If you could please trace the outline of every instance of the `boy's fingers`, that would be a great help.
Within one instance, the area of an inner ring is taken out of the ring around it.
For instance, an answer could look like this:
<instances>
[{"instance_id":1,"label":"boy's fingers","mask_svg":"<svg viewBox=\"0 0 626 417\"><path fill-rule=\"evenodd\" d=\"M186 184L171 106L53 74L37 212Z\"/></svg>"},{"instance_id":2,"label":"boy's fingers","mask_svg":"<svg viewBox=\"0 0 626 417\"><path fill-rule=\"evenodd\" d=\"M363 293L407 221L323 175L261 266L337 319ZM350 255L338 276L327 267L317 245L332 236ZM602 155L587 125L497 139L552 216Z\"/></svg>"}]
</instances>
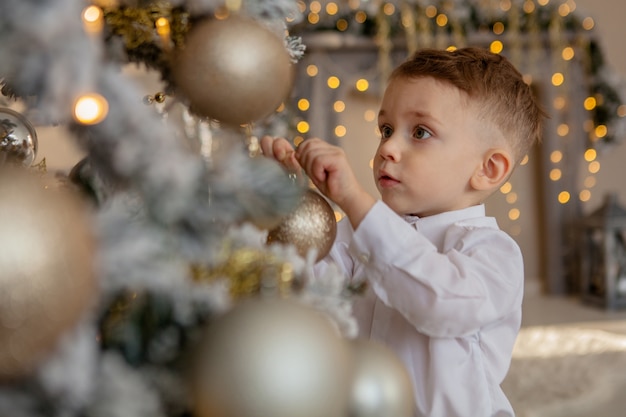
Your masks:
<instances>
[{"instance_id":1,"label":"boy's fingers","mask_svg":"<svg viewBox=\"0 0 626 417\"><path fill-rule=\"evenodd\" d=\"M269 157L273 156L273 146L274 138L266 135L261 138L260 143L261 150L262 154Z\"/></svg>"}]
</instances>

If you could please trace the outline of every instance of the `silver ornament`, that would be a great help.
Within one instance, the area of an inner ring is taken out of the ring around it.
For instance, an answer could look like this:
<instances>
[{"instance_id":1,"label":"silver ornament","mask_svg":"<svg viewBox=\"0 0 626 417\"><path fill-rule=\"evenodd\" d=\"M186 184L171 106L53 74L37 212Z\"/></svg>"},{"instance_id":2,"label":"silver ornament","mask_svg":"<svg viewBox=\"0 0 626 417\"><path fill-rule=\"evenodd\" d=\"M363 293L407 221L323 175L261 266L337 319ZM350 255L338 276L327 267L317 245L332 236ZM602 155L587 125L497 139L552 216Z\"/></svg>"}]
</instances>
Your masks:
<instances>
[{"instance_id":1,"label":"silver ornament","mask_svg":"<svg viewBox=\"0 0 626 417\"><path fill-rule=\"evenodd\" d=\"M7 162L15 162L25 166L31 166L36 157L38 148L38 142L36 132L34 128L28 120L21 114L9 108L0 108L0 164Z\"/></svg>"},{"instance_id":2,"label":"silver ornament","mask_svg":"<svg viewBox=\"0 0 626 417\"><path fill-rule=\"evenodd\" d=\"M347 345L338 335L330 321L319 312L287 299L250 299L240 303L224 315L214 320L208 328L197 352L197 361L193 362L192 392L195 406L194 416L202 417L320 417L343 416L348 406L352 365Z\"/></svg>"},{"instance_id":3,"label":"silver ornament","mask_svg":"<svg viewBox=\"0 0 626 417\"><path fill-rule=\"evenodd\" d=\"M368 340L358 339L351 342L353 356L355 363L350 410L349 417L379 417L383 416L404 417L412 417L415 405L411 380L404 365L392 350L378 342Z\"/></svg>"}]
</instances>

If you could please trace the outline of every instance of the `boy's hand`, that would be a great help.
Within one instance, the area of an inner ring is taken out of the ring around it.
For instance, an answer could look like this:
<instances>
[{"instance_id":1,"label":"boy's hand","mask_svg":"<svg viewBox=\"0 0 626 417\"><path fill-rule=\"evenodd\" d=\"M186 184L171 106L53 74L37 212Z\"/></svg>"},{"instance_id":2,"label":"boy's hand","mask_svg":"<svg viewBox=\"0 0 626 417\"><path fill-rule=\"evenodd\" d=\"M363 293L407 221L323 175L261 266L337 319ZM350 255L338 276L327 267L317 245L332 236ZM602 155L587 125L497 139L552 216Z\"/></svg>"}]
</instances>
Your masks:
<instances>
[{"instance_id":1,"label":"boy's hand","mask_svg":"<svg viewBox=\"0 0 626 417\"><path fill-rule=\"evenodd\" d=\"M295 151L290 142L283 138L274 138L270 136L262 136L260 143L261 149L264 156L277 160L289 172L297 174L301 172L301 167L295 157Z\"/></svg>"},{"instance_id":2,"label":"boy's hand","mask_svg":"<svg viewBox=\"0 0 626 417\"><path fill-rule=\"evenodd\" d=\"M346 214L355 228L375 203L375 199L364 190L358 181L347 159L343 149L332 145L322 140L316 138L305 140L296 150L295 157L316 187L326 196L337 204Z\"/></svg>"}]
</instances>

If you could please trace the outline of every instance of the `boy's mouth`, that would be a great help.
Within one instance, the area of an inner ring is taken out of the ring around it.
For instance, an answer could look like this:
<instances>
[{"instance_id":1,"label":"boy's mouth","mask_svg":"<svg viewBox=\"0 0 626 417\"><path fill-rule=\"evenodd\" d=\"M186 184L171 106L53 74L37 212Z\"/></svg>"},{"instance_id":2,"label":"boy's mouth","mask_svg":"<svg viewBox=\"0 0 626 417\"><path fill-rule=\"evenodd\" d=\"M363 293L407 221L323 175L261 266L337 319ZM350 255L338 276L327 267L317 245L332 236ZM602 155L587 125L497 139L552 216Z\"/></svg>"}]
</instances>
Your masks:
<instances>
[{"instance_id":1,"label":"boy's mouth","mask_svg":"<svg viewBox=\"0 0 626 417\"><path fill-rule=\"evenodd\" d=\"M401 182L395 178L384 171L380 171L378 177L378 182L381 186L385 187L389 187L399 183Z\"/></svg>"}]
</instances>

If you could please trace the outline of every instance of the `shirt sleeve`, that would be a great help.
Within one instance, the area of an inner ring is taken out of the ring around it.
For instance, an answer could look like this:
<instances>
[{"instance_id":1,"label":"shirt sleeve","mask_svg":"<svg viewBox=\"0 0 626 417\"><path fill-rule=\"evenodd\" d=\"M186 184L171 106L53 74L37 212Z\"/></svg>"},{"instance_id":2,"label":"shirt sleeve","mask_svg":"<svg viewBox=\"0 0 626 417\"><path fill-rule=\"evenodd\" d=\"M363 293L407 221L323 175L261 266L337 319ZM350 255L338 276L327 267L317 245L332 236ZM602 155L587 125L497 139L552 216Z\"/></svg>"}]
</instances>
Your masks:
<instances>
[{"instance_id":1,"label":"shirt sleeve","mask_svg":"<svg viewBox=\"0 0 626 417\"><path fill-rule=\"evenodd\" d=\"M354 233L348 248L352 258L357 262L363 263L367 278L378 298L389 307L397 311L419 331L432 337L462 337L476 332L482 328L501 320L520 308L523 290L523 261L519 247L511 237L496 227L471 221L455 223L447 229L441 252L423 235L391 210L387 205L379 202L370 211Z\"/></svg>"}]
</instances>

